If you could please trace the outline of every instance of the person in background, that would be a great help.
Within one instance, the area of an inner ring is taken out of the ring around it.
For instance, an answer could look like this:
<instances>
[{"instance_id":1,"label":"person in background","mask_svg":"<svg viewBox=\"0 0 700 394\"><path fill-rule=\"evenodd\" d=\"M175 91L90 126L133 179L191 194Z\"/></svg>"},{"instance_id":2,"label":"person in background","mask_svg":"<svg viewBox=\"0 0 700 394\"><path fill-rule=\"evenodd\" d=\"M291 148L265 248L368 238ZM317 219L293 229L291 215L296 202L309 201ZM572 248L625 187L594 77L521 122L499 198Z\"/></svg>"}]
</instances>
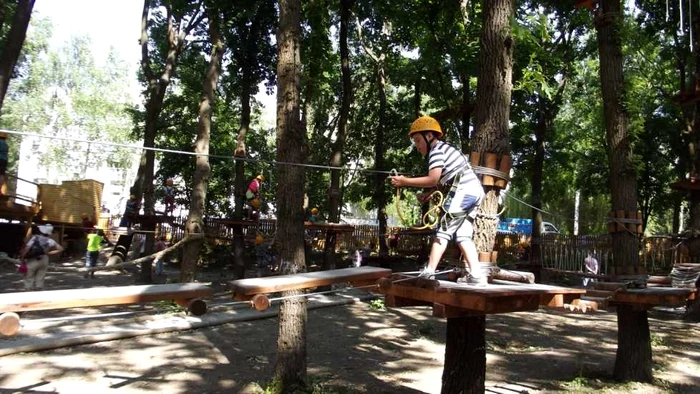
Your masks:
<instances>
[{"instance_id":1,"label":"person in background","mask_svg":"<svg viewBox=\"0 0 700 394\"><path fill-rule=\"evenodd\" d=\"M249 207L248 212L248 219L255 219L257 213L258 213L261 206L260 191L261 193L262 184L265 180L264 175L260 174L250 181L247 188L245 196Z\"/></svg>"},{"instance_id":2,"label":"person in background","mask_svg":"<svg viewBox=\"0 0 700 394\"><path fill-rule=\"evenodd\" d=\"M161 235L156 241L155 245L154 245L156 254L157 253L167 248L166 242L166 237ZM155 260L155 275L164 275L164 268L163 264L164 256Z\"/></svg>"},{"instance_id":3,"label":"person in background","mask_svg":"<svg viewBox=\"0 0 700 394\"><path fill-rule=\"evenodd\" d=\"M82 228L85 233L89 233L94 232L94 228L95 224L94 222L87 213L82 213L81 216L82 221L81 224Z\"/></svg>"},{"instance_id":4,"label":"person in background","mask_svg":"<svg viewBox=\"0 0 700 394\"><path fill-rule=\"evenodd\" d=\"M163 189L164 196L165 214L171 216L173 213L175 205L175 196L176 190L173 186L173 180L169 178L166 180L165 185Z\"/></svg>"},{"instance_id":5,"label":"person in background","mask_svg":"<svg viewBox=\"0 0 700 394\"><path fill-rule=\"evenodd\" d=\"M310 213L311 213L309 217L309 222L313 223L317 223L320 222L319 212L318 208L312 208Z\"/></svg>"},{"instance_id":6,"label":"person in background","mask_svg":"<svg viewBox=\"0 0 700 394\"><path fill-rule=\"evenodd\" d=\"M457 281L480 286L488 285L486 271L478 259L478 254L473 239L474 229L472 223L484 195L483 187L464 154L455 146L440 140L444 133L438 121L428 115L417 118L412 124L409 133L409 138L412 144L428 161L428 175L409 178L401 175L390 176L391 184L397 188L402 187L429 188L439 186L445 197L435 237L430 252L428 266L421 272L420 277L432 277L450 241L454 240L458 245L468 264L468 274Z\"/></svg>"},{"instance_id":7,"label":"person in background","mask_svg":"<svg viewBox=\"0 0 700 394\"><path fill-rule=\"evenodd\" d=\"M106 238L103 229L98 229L96 233L89 233L87 236L88 244L87 242L86 261L86 268L91 268L96 267L99 257L100 250L103 243L110 245L112 245ZM85 278L89 277L94 278L95 271L89 271L84 274Z\"/></svg>"},{"instance_id":8,"label":"person in background","mask_svg":"<svg viewBox=\"0 0 700 394\"><path fill-rule=\"evenodd\" d=\"M584 259L585 273L594 275L598 275L600 268L599 263L590 251L589 251L586 258ZM588 277L584 277L583 281L583 285L588 288L588 285L597 281L595 277L592 278Z\"/></svg>"},{"instance_id":9,"label":"person in background","mask_svg":"<svg viewBox=\"0 0 700 394\"><path fill-rule=\"evenodd\" d=\"M134 217L138 215L140 207L135 195L131 194L126 204L125 210L120 222L119 227L130 227Z\"/></svg>"},{"instance_id":10,"label":"person in background","mask_svg":"<svg viewBox=\"0 0 700 394\"><path fill-rule=\"evenodd\" d=\"M5 180L7 166L9 149L8 145L6 141L7 133L3 132L0 132L0 195L5 194L5 184L6 178Z\"/></svg>"},{"instance_id":11,"label":"person in background","mask_svg":"<svg viewBox=\"0 0 700 394\"><path fill-rule=\"evenodd\" d=\"M37 226L36 231L32 230L33 234L27 241L20 252L20 261L26 265L27 270L25 274L24 284L25 290L43 290L44 280L48 269L49 259L49 255L54 255L59 254L63 251L63 247L50 237L53 231L53 226L49 224Z\"/></svg>"}]
</instances>

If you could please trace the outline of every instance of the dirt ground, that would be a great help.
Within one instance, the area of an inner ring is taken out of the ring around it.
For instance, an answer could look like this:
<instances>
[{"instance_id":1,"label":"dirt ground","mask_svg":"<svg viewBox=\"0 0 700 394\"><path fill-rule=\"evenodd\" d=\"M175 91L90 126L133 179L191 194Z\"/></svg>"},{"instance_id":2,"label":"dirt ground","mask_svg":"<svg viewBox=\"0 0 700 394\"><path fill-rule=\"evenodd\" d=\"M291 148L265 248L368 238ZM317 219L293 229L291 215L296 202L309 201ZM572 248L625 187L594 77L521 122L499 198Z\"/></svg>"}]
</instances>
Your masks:
<instances>
[{"instance_id":1,"label":"dirt ground","mask_svg":"<svg viewBox=\"0 0 700 394\"><path fill-rule=\"evenodd\" d=\"M61 393L104 392L133 393L238 393L254 381L264 386L270 378L275 359L277 332L277 318L268 318L181 332L167 333L31 353L16 354L0 358L0 393L57 392ZM582 315L545 310L535 312L495 315L487 317L487 393L585 392L700 393L700 329L698 325L681 321L677 314L653 312L650 318L656 383L652 384L615 383L610 378L615 359L617 329L615 312L599 312ZM315 393L439 393L444 355L445 321L432 317L430 309L423 307L383 309L381 301L309 310L307 340L309 377ZM100 271L94 280L84 279L74 269L81 261L60 263L61 272L52 272L47 279L47 288L92 287L133 284L132 276ZM21 287L20 276L0 264L0 292L16 291ZM73 312L86 314L133 308L86 308ZM30 314L24 318L49 318L54 311ZM210 273L208 277L218 284L226 274ZM178 277L176 268L167 267L169 277Z\"/></svg>"}]
</instances>

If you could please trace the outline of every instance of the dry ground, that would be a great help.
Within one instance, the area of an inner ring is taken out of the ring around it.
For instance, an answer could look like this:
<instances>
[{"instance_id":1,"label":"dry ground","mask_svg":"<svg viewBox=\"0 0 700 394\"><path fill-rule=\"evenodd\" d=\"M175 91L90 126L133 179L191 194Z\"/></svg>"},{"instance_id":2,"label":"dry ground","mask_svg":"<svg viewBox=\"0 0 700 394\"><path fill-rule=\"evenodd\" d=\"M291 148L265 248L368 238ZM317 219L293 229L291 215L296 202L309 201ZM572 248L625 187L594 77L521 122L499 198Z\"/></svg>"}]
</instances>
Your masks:
<instances>
[{"instance_id":1,"label":"dry ground","mask_svg":"<svg viewBox=\"0 0 700 394\"><path fill-rule=\"evenodd\" d=\"M238 392L251 382L263 384L270 378L275 356L278 320L272 318L233 324L226 324L192 331L154 335L35 353L13 355L0 358L0 393L47 392L74 393L221 393ZM609 378L616 358L616 316L614 311L580 315L541 310L537 312L489 316L487 320L487 392L498 393L535 392L581 392L700 393L700 328L697 324L685 323L672 314L653 313L650 319L656 384L615 383ZM445 321L433 318L428 308L378 309L380 302L317 309L309 312L307 337L309 374L316 393L439 393L444 353ZM95 281L84 280L76 272L51 273L46 282L49 288L129 284L130 276L99 272ZM19 277L6 269L0 272L0 289L11 292L19 287Z\"/></svg>"}]
</instances>

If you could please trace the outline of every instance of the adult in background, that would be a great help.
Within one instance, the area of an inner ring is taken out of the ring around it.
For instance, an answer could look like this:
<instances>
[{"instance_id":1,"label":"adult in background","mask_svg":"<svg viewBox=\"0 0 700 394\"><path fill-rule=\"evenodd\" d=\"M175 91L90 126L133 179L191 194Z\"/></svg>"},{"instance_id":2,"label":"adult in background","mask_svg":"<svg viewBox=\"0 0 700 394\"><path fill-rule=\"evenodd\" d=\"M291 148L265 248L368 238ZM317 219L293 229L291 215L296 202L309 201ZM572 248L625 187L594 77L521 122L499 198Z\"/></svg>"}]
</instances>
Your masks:
<instances>
[{"instance_id":1,"label":"adult in background","mask_svg":"<svg viewBox=\"0 0 700 394\"><path fill-rule=\"evenodd\" d=\"M120 222L119 227L130 227L134 217L138 215L140 208L139 202L137 201L136 196L132 194L129 199L126 203L125 210Z\"/></svg>"},{"instance_id":2,"label":"adult in background","mask_svg":"<svg viewBox=\"0 0 700 394\"><path fill-rule=\"evenodd\" d=\"M5 176L7 167L9 147L6 141L7 135L5 132L0 132L0 195L4 195Z\"/></svg>"},{"instance_id":3,"label":"adult in background","mask_svg":"<svg viewBox=\"0 0 700 394\"><path fill-rule=\"evenodd\" d=\"M43 290L44 280L48 269L49 255L60 254L64 248L50 237L53 231L53 226L49 224L37 226L37 232L33 231L33 235L25 244L20 253L20 261L24 264L26 264L27 270L24 281L25 290Z\"/></svg>"},{"instance_id":4,"label":"adult in background","mask_svg":"<svg viewBox=\"0 0 700 394\"><path fill-rule=\"evenodd\" d=\"M175 204L175 198L176 190L173 185L174 185L173 179L167 179L163 188L164 199L165 211L165 215L172 216L174 210Z\"/></svg>"}]
</instances>

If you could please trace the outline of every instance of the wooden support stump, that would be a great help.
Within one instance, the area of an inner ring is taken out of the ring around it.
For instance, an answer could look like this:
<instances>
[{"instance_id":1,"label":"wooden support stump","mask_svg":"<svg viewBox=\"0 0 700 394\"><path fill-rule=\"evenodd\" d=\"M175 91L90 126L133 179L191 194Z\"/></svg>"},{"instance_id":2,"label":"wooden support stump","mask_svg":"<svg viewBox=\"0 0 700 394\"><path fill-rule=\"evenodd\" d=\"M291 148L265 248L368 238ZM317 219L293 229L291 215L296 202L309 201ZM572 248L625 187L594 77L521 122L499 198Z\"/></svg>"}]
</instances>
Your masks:
<instances>
[{"instance_id":1,"label":"wooden support stump","mask_svg":"<svg viewBox=\"0 0 700 394\"><path fill-rule=\"evenodd\" d=\"M621 381L653 382L652 369L652 355L647 310L636 307L633 305L622 304L617 306L618 334L618 342L616 358L614 369L614 378Z\"/></svg>"},{"instance_id":2,"label":"wooden support stump","mask_svg":"<svg viewBox=\"0 0 700 394\"><path fill-rule=\"evenodd\" d=\"M269 308L270 304L270 302L269 298L265 295L261 294L256 294L251 300L251 306L258 311L263 311Z\"/></svg>"},{"instance_id":3,"label":"wooden support stump","mask_svg":"<svg viewBox=\"0 0 700 394\"><path fill-rule=\"evenodd\" d=\"M441 393L447 393L480 394L485 392L486 355L485 344L485 315L480 316L449 318L447 322L445 353L445 366L443 370Z\"/></svg>"},{"instance_id":4,"label":"wooden support stump","mask_svg":"<svg viewBox=\"0 0 700 394\"><path fill-rule=\"evenodd\" d=\"M175 301L179 306L187 308L189 313L195 316L201 316L205 314L207 310L207 305L205 301L201 299L180 299Z\"/></svg>"},{"instance_id":5,"label":"wooden support stump","mask_svg":"<svg viewBox=\"0 0 700 394\"><path fill-rule=\"evenodd\" d=\"M20 327L20 318L18 314L13 312L7 312L0 315L0 334L7 336L13 336L19 331Z\"/></svg>"}]
</instances>

